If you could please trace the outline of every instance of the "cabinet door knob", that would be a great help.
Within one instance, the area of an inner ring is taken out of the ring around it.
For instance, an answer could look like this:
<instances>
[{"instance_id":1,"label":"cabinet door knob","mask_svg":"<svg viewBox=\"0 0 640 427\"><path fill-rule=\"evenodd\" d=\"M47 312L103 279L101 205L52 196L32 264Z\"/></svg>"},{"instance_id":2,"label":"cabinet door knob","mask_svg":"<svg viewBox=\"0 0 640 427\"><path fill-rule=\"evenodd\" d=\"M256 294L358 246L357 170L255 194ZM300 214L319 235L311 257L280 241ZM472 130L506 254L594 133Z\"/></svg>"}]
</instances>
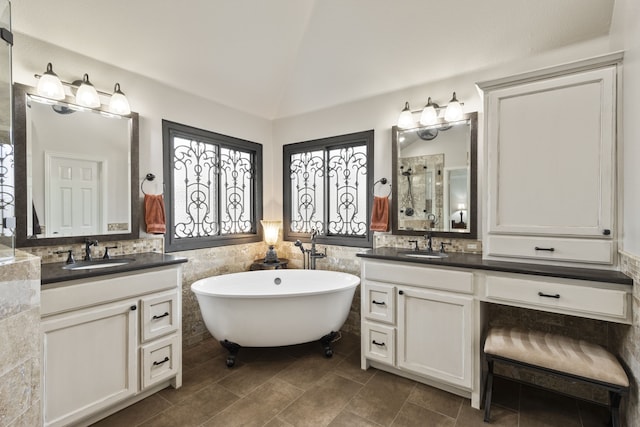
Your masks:
<instances>
[{"instance_id":1,"label":"cabinet door knob","mask_svg":"<svg viewBox=\"0 0 640 427\"><path fill-rule=\"evenodd\" d=\"M404 291L400 290L399 291L399 295L404 295Z\"/></svg>"},{"instance_id":2,"label":"cabinet door knob","mask_svg":"<svg viewBox=\"0 0 640 427\"><path fill-rule=\"evenodd\" d=\"M603 231L603 235L607 236L611 234L611 230L609 229L604 229Z\"/></svg>"},{"instance_id":3,"label":"cabinet door knob","mask_svg":"<svg viewBox=\"0 0 640 427\"><path fill-rule=\"evenodd\" d=\"M137 310L137 306L136 305L132 305L130 308L131 311L133 311Z\"/></svg>"}]
</instances>

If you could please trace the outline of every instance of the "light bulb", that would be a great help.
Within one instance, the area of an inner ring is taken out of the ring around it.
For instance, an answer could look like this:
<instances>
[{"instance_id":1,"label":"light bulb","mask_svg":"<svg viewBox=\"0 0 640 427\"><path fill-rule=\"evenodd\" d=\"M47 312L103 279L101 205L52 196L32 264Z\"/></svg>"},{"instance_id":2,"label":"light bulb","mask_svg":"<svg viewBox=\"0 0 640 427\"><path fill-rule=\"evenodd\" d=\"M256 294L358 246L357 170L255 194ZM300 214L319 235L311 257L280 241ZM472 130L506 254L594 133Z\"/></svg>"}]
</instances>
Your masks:
<instances>
[{"instance_id":1,"label":"light bulb","mask_svg":"<svg viewBox=\"0 0 640 427\"><path fill-rule=\"evenodd\" d=\"M115 83L114 92L110 99L109 110L112 113L122 115L127 115L131 113L130 105L125 95L120 89L119 83Z\"/></svg>"},{"instance_id":2,"label":"light bulb","mask_svg":"<svg viewBox=\"0 0 640 427\"><path fill-rule=\"evenodd\" d=\"M60 80L56 74L52 70L52 64L48 62L46 72L40 77L36 88L38 95L48 98L57 100L61 100L65 98L65 94L64 89Z\"/></svg>"},{"instance_id":3,"label":"light bulb","mask_svg":"<svg viewBox=\"0 0 640 427\"><path fill-rule=\"evenodd\" d=\"M84 74L82 82L76 93L76 103L82 106L92 108L97 108L101 105L99 97L97 91L89 81L88 74Z\"/></svg>"},{"instance_id":4,"label":"light bulb","mask_svg":"<svg viewBox=\"0 0 640 427\"><path fill-rule=\"evenodd\" d=\"M411 128L415 126L411 111L407 101L404 108L400 114L397 124L398 128L405 129Z\"/></svg>"}]
</instances>

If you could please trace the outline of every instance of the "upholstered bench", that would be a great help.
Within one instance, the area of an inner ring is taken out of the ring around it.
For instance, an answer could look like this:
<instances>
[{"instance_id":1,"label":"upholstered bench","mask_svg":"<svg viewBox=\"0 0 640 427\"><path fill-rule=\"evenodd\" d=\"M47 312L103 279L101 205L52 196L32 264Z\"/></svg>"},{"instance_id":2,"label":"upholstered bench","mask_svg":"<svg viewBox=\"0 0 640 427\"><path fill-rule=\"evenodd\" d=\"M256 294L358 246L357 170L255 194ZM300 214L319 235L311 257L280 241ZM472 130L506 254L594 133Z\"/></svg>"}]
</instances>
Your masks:
<instances>
[{"instance_id":1,"label":"upholstered bench","mask_svg":"<svg viewBox=\"0 0 640 427\"><path fill-rule=\"evenodd\" d=\"M616 357L603 347L581 340L573 339L565 336L516 328L502 328L494 327L489 330L484 345L484 352L488 365L488 374L486 380L484 421L489 423L492 395L494 361L511 365L520 366L558 376L571 381L577 381L601 387L609 392L611 419L613 427L619 426L619 406L621 397L629 391L629 381L624 369Z\"/></svg>"}]
</instances>

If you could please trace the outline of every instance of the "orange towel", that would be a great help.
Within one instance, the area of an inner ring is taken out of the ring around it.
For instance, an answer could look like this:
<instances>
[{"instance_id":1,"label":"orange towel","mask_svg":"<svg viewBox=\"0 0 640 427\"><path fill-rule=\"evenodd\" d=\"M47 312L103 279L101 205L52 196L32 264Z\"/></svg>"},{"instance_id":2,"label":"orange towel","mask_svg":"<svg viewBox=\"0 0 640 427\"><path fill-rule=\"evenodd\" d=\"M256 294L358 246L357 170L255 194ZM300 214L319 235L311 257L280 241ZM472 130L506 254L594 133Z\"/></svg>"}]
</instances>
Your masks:
<instances>
[{"instance_id":1,"label":"orange towel","mask_svg":"<svg viewBox=\"0 0 640 427\"><path fill-rule=\"evenodd\" d=\"M146 232L152 234L164 234L166 231L165 208L162 194L158 195L145 194L144 199L145 214Z\"/></svg>"},{"instance_id":2,"label":"orange towel","mask_svg":"<svg viewBox=\"0 0 640 427\"><path fill-rule=\"evenodd\" d=\"M371 221L370 230L375 231L388 231L389 227L389 201L388 197L382 197L374 196Z\"/></svg>"}]
</instances>

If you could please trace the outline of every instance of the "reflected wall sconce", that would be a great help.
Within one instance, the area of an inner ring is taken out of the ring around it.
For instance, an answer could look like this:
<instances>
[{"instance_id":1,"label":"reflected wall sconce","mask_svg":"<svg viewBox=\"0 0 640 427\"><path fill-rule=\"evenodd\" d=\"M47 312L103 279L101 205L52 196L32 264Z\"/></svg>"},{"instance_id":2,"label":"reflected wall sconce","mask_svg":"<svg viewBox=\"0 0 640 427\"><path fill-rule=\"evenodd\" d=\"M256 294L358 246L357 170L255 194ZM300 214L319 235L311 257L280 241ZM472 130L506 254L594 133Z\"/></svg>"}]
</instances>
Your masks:
<instances>
[{"instance_id":1,"label":"reflected wall sconce","mask_svg":"<svg viewBox=\"0 0 640 427\"><path fill-rule=\"evenodd\" d=\"M413 118L413 113L420 113L419 123L423 126L429 126L437 124L441 113L444 109L444 120L448 122L454 122L462 120L463 114L462 104L458 100L454 91L452 98L447 106L440 106L429 97L427 103L423 109L412 111L409 106L409 102L405 102L405 106L398 119L397 126L401 129L409 129L417 126Z\"/></svg>"},{"instance_id":2,"label":"reflected wall sconce","mask_svg":"<svg viewBox=\"0 0 640 427\"><path fill-rule=\"evenodd\" d=\"M126 116L131 113L130 105L125 95L120 89L119 83L115 84L114 90L113 94L96 90L89 80L89 76L85 73L82 80L77 80L71 83L60 80L58 76L53 72L51 63L48 63L45 73L41 75L35 74L35 78L39 80L36 89L37 94L41 97L53 100L64 100L66 96L64 86L70 87L71 94L75 94L75 103L82 107L94 109L99 109L102 107L100 95L106 96L110 96L109 106L107 111L113 114Z\"/></svg>"},{"instance_id":3,"label":"reflected wall sconce","mask_svg":"<svg viewBox=\"0 0 640 427\"><path fill-rule=\"evenodd\" d=\"M265 256L264 263L278 263L279 261L277 254L274 247L278 240L281 221L273 221L261 220L262 225L264 233L264 240L269 246Z\"/></svg>"}]
</instances>

